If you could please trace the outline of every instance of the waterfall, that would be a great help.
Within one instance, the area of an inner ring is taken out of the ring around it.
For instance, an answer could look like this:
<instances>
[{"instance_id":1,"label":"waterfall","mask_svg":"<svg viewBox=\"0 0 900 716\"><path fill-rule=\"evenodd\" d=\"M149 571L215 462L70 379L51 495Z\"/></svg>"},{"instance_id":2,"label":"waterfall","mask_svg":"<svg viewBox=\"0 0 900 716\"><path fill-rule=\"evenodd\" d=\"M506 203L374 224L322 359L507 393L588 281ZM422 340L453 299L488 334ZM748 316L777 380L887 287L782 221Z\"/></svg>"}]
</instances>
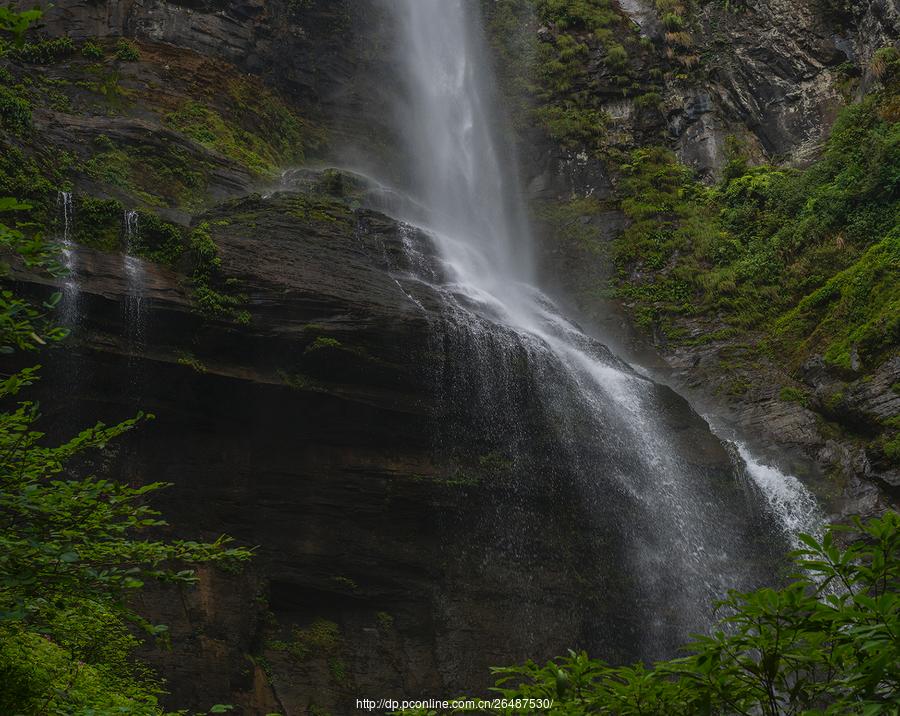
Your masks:
<instances>
[{"instance_id":1,"label":"waterfall","mask_svg":"<svg viewBox=\"0 0 900 716\"><path fill-rule=\"evenodd\" d=\"M125 314L130 342L139 347L143 340L144 324L143 296L145 289L145 270L142 260L131 253L135 250L135 243L138 238L139 224L139 213L135 210L125 210L123 218L125 251L123 258L124 271L127 281L127 294L125 300Z\"/></svg>"},{"instance_id":2,"label":"waterfall","mask_svg":"<svg viewBox=\"0 0 900 716\"><path fill-rule=\"evenodd\" d=\"M629 655L650 658L670 655L674 646L710 622L710 603L731 588L747 588L774 581L775 563L786 547L799 491L774 489L778 476L768 474L746 454L745 462L774 510L753 509L733 468L726 467L723 474L705 463L707 453L721 448L704 423L670 392L635 372L564 316L549 297L535 287L530 235L510 149L503 142L503 117L497 112L489 61L475 3L461 0L393 0L386 5L395 15L401 36L396 43L403 95L397 104L397 119L410 161L410 193L424 210L403 215L406 262L398 282L419 308L435 305L417 297L431 293L439 301L431 321L439 363L434 380L442 408L439 446L462 463L477 449L472 436L506 455L520 479L485 530L494 542L483 545L486 563L518 562L524 568L542 538L541 527L520 519L526 499L570 500L571 519L595 546L596 564L589 566L606 599L618 603L623 623L596 626L602 642L631 640ZM521 575L522 603L508 619L527 624L528 578Z\"/></svg>"},{"instance_id":3,"label":"waterfall","mask_svg":"<svg viewBox=\"0 0 900 716\"><path fill-rule=\"evenodd\" d=\"M825 521L815 498L799 479L757 459L743 443L737 442L735 446L742 464L738 466L761 493L767 506L781 527L793 547L798 549L804 547L797 536L802 533L821 537Z\"/></svg>"},{"instance_id":4,"label":"waterfall","mask_svg":"<svg viewBox=\"0 0 900 716\"><path fill-rule=\"evenodd\" d=\"M131 377L131 386L136 398L140 398L141 390L141 377L137 364L137 357L145 343L146 321L144 302L145 284L146 280L144 263L139 257L132 255L136 248L136 243L139 238L139 213L135 210L124 210L123 224L125 251L123 255L123 266L127 284L123 305L124 311L124 321L129 354L129 362Z\"/></svg>"},{"instance_id":5,"label":"waterfall","mask_svg":"<svg viewBox=\"0 0 900 716\"><path fill-rule=\"evenodd\" d=\"M61 244L62 264L67 274L63 282L62 299L60 305L60 321L62 325L70 330L74 330L77 326L79 319L78 311L80 300L80 290L77 273L77 258L71 236L74 225L74 209L72 193L68 191L58 191L57 196L57 205L62 229Z\"/></svg>"}]
</instances>

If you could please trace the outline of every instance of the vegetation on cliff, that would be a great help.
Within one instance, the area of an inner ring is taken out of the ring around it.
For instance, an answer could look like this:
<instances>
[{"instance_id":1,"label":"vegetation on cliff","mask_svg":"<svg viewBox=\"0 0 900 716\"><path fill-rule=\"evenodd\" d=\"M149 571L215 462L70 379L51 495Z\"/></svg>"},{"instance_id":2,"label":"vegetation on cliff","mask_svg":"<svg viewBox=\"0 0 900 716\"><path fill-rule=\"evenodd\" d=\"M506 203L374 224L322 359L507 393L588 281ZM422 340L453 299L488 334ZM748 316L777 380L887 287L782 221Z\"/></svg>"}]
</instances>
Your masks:
<instances>
[{"instance_id":1,"label":"vegetation on cliff","mask_svg":"<svg viewBox=\"0 0 900 716\"><path fill-rule=\"evenodd\" d=\"M246 549L229 547L225 536L211 543L159 538L165 523L146 500L165 485L156 481L136 486L95 475L90 467L107 444L153 416L142 414L113 426L97 424L62 442L54 443L42 432L40 406L21 395L39 379L39 366L3 372L0 382L0 557L0 712L11 714L162 714L157 697L165 691L158 678L132 655L141 642L138 632L165 642L166 626L148 623L132 607L133 596L148 580L185 585L197 581L191 566L202 563L235 564L250 557ZM60 303L59 293L40 304L5 289L0 300L0 351L8 355L23 351L32 352L65 338L67 331L54 324L52 310ZM12 262L57 277L65 272L56 259L58 248L46 242L44 227L34 222L31 205L12 198L1 198L0 209L11 217L0 226L5 275ZM20 52L35 52L20 40L34 13L16 14L0 8L0 28L13 34Z\"/></svg>"},{"instance_id":2,"label":"vegetation on cliff","mask_svg":"<svg viewBox=\"0 0 900 716\"><path fill-rule=\"evenodd\" d=\"M711 315L735 330L763 329L769 345L794 367L816 352L834 367L852 370L875 368L900 341L900 123L895 115L896 94L885 90L845 109L833 128L822 158L805 170L746 165L736 148L720 184L710 188L697 183L669 152L659 149L635 150L624 168L622 208L633 221L615 245L621 294L630 300L643 323L661 323L671 340L680 338L676 315Z\"/></svg>"},{"instance_id":3,"label":"vegetation on cliff","mask_svg":"<svg viewBox=\"0 0 900 716\"><path fill-rule=\"evenodd\" d=\"M581 258L569 264L577 275L562 279L575 287L584 306L615 298L662 350L695 349L708 344L721 351L715 390L739 399L778 373L785 387L800 394L796 402L817 411L822 429L862 446L882 469L897 465L897 418L841 414L822 403L841 400L839 385L871 379L900 347L900 201L900 91L900 56L893 46L877 50L866 69L846 63L838 69L846 79L841 90L846 102L817 158L803 169L760 162L759 153L737 136L727 138L725 164L714 181L683 164L676 155L660 107L681 111L684 97L703 85L716 45L699 55L690 36L696 27L695 6L675 0L656 0L655 11L664 32L647 39L612 3L600 0L561 4L550 0L502 0L484 9L518 130L541 129L559 148L568 168L593 166L591 180L576 180L572 193L540 198L535 207L536 218L563 251ZM830 395L813 397L803 382L804 371L821 361L828 372ZM600 225L623 215L622 228L604 231ZM866 71L869 78L863 87L858 78Z\"/></svg>"}]
</instances>

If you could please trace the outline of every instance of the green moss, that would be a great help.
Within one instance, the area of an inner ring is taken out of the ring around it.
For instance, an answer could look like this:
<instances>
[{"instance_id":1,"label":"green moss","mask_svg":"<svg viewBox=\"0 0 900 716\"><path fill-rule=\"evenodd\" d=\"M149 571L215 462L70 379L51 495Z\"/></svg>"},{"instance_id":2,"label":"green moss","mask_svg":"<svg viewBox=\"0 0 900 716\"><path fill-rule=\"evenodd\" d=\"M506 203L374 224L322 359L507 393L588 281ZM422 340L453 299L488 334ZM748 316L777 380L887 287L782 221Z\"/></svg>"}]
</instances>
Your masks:
<instances>
[{"instance_id":1,"label":"green moss","mask_svg":"<svg viewBox=\"0 0 900 716\"><path fill-rule=\"evenodd\" d=\"M835 366L846 369L854 368L854 353L863 366L873 367L894 350L900 341L900 230L894 230L891 234L869 249L849 267L826 281L825 285L803 298L797 307L791 310L775 323L776 342L798 358L814 351L822 351L826 361Z\"/></svg>"},{"instance_id":2,"label":"green moss","mask_svg":"<svg viewBox=\"0 0 900 716\"><path fill-rule=\"evenodd\" d=\"M808 403L808 397L805 392L797 388L789 386L784 386L779 392L779 399L784 402L794 402L806 406Z\"/></svg>"},{"instance_id":3,"label":"green moss","mask_svg":"<svg viewBox=\"0 0 900 716\"><path fill-rule=\"evenodd\" d=\"M333 657L328 660L329 672L333 680L340 685L346 684L348 680L348 673L347 668L343 660L337 657Z\"/></svg>"},{"instance_id":4,"label":"green moss","mask_svg":"<svg viewBox=\"0 0 900 716\"><path fill-rule=\"evenodd\" d=\"M318 391L322 389L322 385L320 381L312 377L302 373L284 371L279 369L278 376L282 382L293 390L304 391Z\"/></svg>"},{"instance_id":5,"label":"green moss","mask_svg":"<svg viewBox=\"0 0 900 716\"><path fill-rule=\"evenodd\" d=\"M390 633L394 628L394 617L387 612L381 611L376 614L376 623L379 631L384 634Z\"/></svg>"},{"instance_id":6,"label":"green moss","mask_svg":"<svg viewBox=\"0 0 900 716\"><path fill-rule=\"evenodd\" d=\"M496 452L492 452L479 456L479 465L484 469L490 473L497 474L508 473L513 467L513 462L508 457Z\"/></svg>"},{"instance_id":7,"label":"green moss","mask_svg":"<svg viewBox=\"0 0 900 716\"><path fill-rule=\"evenodd\" d=\"M168 125L206 147L222 154L247 167L253 172L263 174L271 171L276 164L270 148L258 137L228 124L217 112L194 101L188 101L177 111L167 115L165 120Z\"/></svg>"},{"instance_id":8,"label":"green moss","mask_svg":"<svg viewBox=\"0 0 900 716\"><path fill-rule=\"evenodd\" d=\"M331 655L332 658L336 658L336 652L341 647L342 641L340 629L336 623L322 618L314 620L307 628L293 627L291 641L271 642L270 647L286 651L299 660L305 660L313 656L322 655Z\"/></svg>"},{"instance_id":9,"label":"green moss","mask_svg":"<svg viewBox=\"0 0 900 716\"><path fill-rule=\"evenodd\" d=\"M198 373L203 374L207 372L206 366L190 351L180 351L177 355L177 364L188 367Z\"/></svg>"},{"instance_id":10,"label":"green moss","mask_svg":"<svg viewBox=\"0 0 900 716\"><path fill-rule=\"evenodd\" d=\"M575 197L564 202L552 201L540 203L535 208L535 218L548 227L550 233L556 241L572 246L576 246L598 255L605 253L605 244L602 239L602 232L598 224L591 220L602 212L604 207L596 197Z\"/></svg>"},{"instance_id":11,"label":"green moss","mask_svg":"<svg viewBox=\"0 0 900 716\"><path fill-rule=\"evenodd\" d=\"M231 159L257 174L269 174L279 165L303 161L306 151L319 145L322 140L322 133L297 116L271 91L247 80L234 80L227 86L232 103L232 112L226 117L214 108L196 101L186 101L175 111L165 116L166 124L202 145Z\"/></svg>"},{"instance_id":12,"label":"green moss","mask_svg":"<svg viewBox=\"0 0 900 716\"><path fill-rule=\"evenodd\" d=\"M342 343L338 340L334 338L322 336L318 336L311 344L306 347L305 353L309 353L325 349L337 349L342 347Z\"/></svg>"},{"instance_id":13,"label":"green moss","mask_svg":"<svg viewBox=\"0 0 900 716\"><path fill-rule=\"evenodd\" d=\"M331 578L333 582L340 587L350 591L357 591L359 588L357 583L351 578L344 576L339 575Z\"/></svg>"},{"instance_id":14,"label":"green moss","mask_svg":"<svg viewBox=\"0 0 900 716\"><path fill-rule=\"evenodd\" d=\"M354 224L353 212L346 202L328 196L300 195L291 198L290 215L302 220L335 225L350 229Z\"/></svg>"},{"instance_id":15,"label":"green moss","mask_svg":"<svg viewBox=\"0 0 900 716\"><path fill-rule=\"evenodd\" d=\"M37 209L45 209L54 201L56 188L53 181L48 176L53 176L52 168L45 163L40 163L34 156L27 156L19 149L0 141L0 196L10 196L22 200L26 200Z\"/></svg>"},{"instance_id":16,"label":"green moss","mask_svg":"<svg viewBox=\"0 0 900 716\"><path fill-rule=\"evenodd\" d=\"M893 463L900 463L900 433L896 433L891 438L885 438L882 442L882 450L886 458Z\"/></svg>"},{"instance_id":17,"label":"green moss","mask_svg":"<svg viewBox=\"0 0 900 716\"><path fill-rule=\"evenodd\" d=\"M115 148L105 135L100 135L95 141L95 146L104 150L96 153L82 165L82 170L91 178L99 182L133 192L135 188L132 179L132 161L130 157L125 151Z\"/></svg>"},{"instance_id":18,"label":"green moss","mask_svg":"<svg viewBox=\"0 0 900 716\"><path fill-rule=\"evenodd\" d=\"M624 68L627 65L629 58L628 54L624 47L620 44L614 44L608 47L607 56L607 60L613 68L618 69Z\"/></svg>"},{"instance_id":19,"label":"green moss","mask_svg":"<svg viewBox=\"0 0 900 716\"><path fill-rule=\"evenodd\" d=\"M515 126L524 127L537 122L553 140L571 151L602 157L610 150L612 121L602 107L612 93L626 96L655 91L633 74L629 67L632 57L646 56L655 52L653 44L642 43L633 23L624 15L616 4L605 0L536 0L497 0L488 6L488 25L514 115ZM594 59L599 57L605 66L599 72ZM537 26L544 27L537 42Z\"/></svg>"}]
</instances>

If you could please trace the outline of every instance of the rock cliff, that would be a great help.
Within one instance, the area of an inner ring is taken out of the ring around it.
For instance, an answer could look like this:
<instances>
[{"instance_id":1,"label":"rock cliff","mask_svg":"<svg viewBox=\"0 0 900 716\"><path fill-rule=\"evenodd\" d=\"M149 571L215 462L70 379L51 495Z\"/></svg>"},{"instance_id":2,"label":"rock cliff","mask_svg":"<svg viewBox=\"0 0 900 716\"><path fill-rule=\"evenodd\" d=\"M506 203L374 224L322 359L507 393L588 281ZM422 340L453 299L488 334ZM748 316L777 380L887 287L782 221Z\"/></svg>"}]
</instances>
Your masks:
<instances>
[{"instance_id":1,"label":"rock cliff","mask_svg":"<svg viewBox=\"0 0 900 716\"><path fill-rule=\"evenodd\" d=\"M426 252L425 239L373 208L365 179L327 165L378 166L401 179L387 107L391 87L382 14L378 2L143 0L109 2L61 0L49 9L30 49L4 59L4 86L15 87L29 107L28 125L13 130L4 117L2 193L26 196L61 238L73 240L77 311L72 340L48 362L44 391L58 397L47 428L62 435L80 421L115 420L142 408L158 418L119 447L108 466L131 479L173 482L161 507L171 523L211 537L225 531L258 551L246 574L205 573L198 590L145 595L145 608L172 628L172 652L147 651L168 681L172 705L198 707L227 700L247 714L349 713L357 698L467 694L487 686L489 665L552 655L570 647L600 650L609 661L638 658L642 616L622 553L623 523L635 505L601 485L587 501L570 497L588 488L566 479L520 364L507 365L519 392L490 406L465 398L480 354L437 312L438 298L408 278L409 243ZM706 4L697 19L710 46L728 45L727 59L703 83L662 90L655 114L608 97L625 144L667 131L681 156L711 176L723 163L725 135L740 130L760 153L803 157L819 143L840 99L838 68L846 56L869 56L895 30L896 6L887 1L825 14L773 0L740 17ZM520 128L532 141L520 150L529 190L536 201L571 191L613 192L611 172L532 126ZM742 504L727 453L683 400L661 386L654 394L701 482L717 486L730 506ZM823 449L809 415L774 415L772 401L751 404L741 420L760 435ZM547 272L564 276L559 289L570 294L609 274L608 263L584 260L583 247L558 246L545 236ZM887 388L896 378L896 359L872 380L850 385L845 398L861 416L897 414ZM706 383L705 357L694 350L668 357L682 383ZM613 238L628 223L621 211L568 218ZM621 6L649 39L662 33L658 12L635 0ZM52 288L23 271L16 278L27 291L45 294ZM513 431L532 447L518 463L508 454ZM781 545L761 544L756 560L773 560ZM538 212L539 224L547 235L559 225ZM317 171L279 173L300 164L321 165ZM466 359L448 366L450 348ZM851 15L853 31L835 31ZM621 457L604 445L610 465Z\"/></svg>"}]
</instances>

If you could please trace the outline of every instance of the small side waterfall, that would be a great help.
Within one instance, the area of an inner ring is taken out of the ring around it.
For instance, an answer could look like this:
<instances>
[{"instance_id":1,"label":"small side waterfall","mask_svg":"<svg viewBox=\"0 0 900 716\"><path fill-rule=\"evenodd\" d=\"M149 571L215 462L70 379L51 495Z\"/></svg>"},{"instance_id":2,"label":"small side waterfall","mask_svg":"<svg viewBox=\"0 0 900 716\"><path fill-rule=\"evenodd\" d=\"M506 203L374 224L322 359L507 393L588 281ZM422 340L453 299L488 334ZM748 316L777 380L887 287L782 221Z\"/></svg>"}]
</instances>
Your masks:
<instances>
[{"instance_id":1,"label":"small side waterfall","mask_svg":"<svg viewBox=\"0 0 900 716\"><path fill-rule=\"evenodd\" d=\"M761 493L769 510L783 530L786 537L794 548L799 548L803 545L798 539L798 535L802 533L818 536L822 533L825 521L815 497L803 484L799 479L757 459L743 443L738 442L734 445L741 463L738 467Z\"/></svg>"},{"instance_id":2,"label":"small side waterfall","mask_svg":"<svg viewBox=\"0 0 900 716\"><path fill-rule=\"evenodd\" d=\"M631 626L600 625L601 641L632 641L625 651L647 658L671 656L672 648L709 623L712 603L729 589L748 589L775 580L776 565L810 512L809 495L781 475L770 474L741 447L747 471L762 493L748 495L726 458L722 468L708 466L707 454L725 455L705 423L672 393L635 372L561 314L551 299L533 285L531 242L510 153L500 140L503 120L496 112L489 63L474 4L456 0L391 0L401 35L396 44L405 93L396 110L402 137L407 138L412 191L420 210L400 215L409 224L402 237L407 256L400 288L421 310L425 293L438 297L439 309L430 316L437 354L443 355L435 380L442 409L440 446L464 445L457 457L476 449L470 434L481 435L485 445L499 445L518 476L541 476L513 486L506 503L499 506L484 557L497 565L512 561L524 569L541 535L534 525L516 523L520 502L527 499L566 500L579 530L593 531L596 550L595 578ZM523 579L522 612L509 618L527 624L528 579Z\"/></svg>"},{"instance_id":3,"label":"small side waterfall","mask_svg":"<svg viewBox=\"0 0 900 716\"><path fill-rule=\"evenodd\" d=\"M130 390L135 401L140 402L144 391L144 379L139 363L139 357L146 343L146 314L144 297L146 290L146 270L143 260L132 253L136 250L140 230L139 213L135 210L125 210L123 216L123 235L125 251L122 256L124 272L127 283L123 304L123 317L128 355Z\"/></svg>"},{"instance_id":4,"label":"small side waterfall","mask_svg":"<svg viewBox=\"0 0 900 716\"><path fill-rule=\"evenodd\" d=\"M59 191L57 195L57 206L62 229L61 244L62 263L67 272L62 289L62 299L60 305L60 323L71 331L76 330L79 318L80 289L78 279L77 257L72 239L75 218L72 191Z\"/></svg>"},{"instance_id":5,"label":"small side waterfall","mask_svg":"<svg viewBox=\"0 0 900 716\"><path fill-rule=\"evenodd\" d=\"M123 217L123 223L125 252L123 256L124 271L127 281L127 294L125 298L125 318L129 342L133 348L140 348L144 340L145 320L143 298L145 290L145 268L143 262L139 257L132 255L139 235L139 213L135 210L125 210Z\"/></svg>"}]
</instances>

